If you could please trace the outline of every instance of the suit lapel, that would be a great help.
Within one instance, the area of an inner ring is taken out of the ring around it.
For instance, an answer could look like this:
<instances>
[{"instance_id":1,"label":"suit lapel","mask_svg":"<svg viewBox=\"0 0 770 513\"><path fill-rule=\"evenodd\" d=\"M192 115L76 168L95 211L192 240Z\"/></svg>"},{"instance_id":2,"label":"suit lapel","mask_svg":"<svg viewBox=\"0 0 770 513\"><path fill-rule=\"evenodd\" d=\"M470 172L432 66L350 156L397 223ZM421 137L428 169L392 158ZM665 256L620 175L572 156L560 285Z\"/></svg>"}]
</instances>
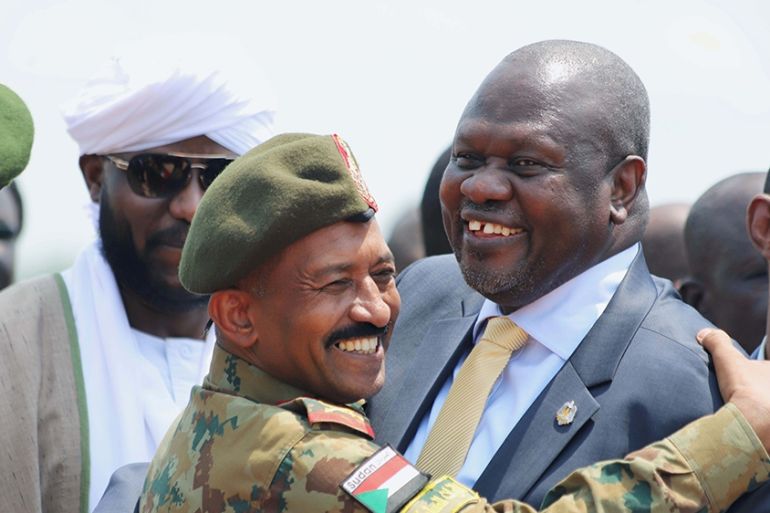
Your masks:
<instances>
[{"instance_id":1,"label":"suit lapel","mask_svg":"<svg viewBox=\"0 0 770 513\"><path fill-rule=\"evenodd\" d=\"M657 295L657 290L647 268L641 249L630 266L629 271L605 310L578 347L570 359L576 371L587 386L592 387L612 380L619 363L629 344L652 307Z\"/></svg>"},{"instance_id":2,"label":"suit lapel","mask_svg":"<svg viewBox=\"0 0 770 513\"><path fill-rule=\"evenodd\" d=\"M377 431L377 442L394 444L402 453L406 448L424 415L431 406L436 395L453 369L457 360L467 346L464 342L470 343L471 332L475 319L476 315L435 321L427 331L408 370L404 375L401 386L395 388L391 403Z\"/></svg>"},{"instance_id":3,"label":"suit lapel","mask_svg":"<svg viewBox=\"0 0 770 513\"><path fill-rule=\"evenodd\" d=\"M599 405L582 381L571 364L567 362L561 370L528 410L524 417L520 420L477 481L474 488L484 497L523 497L586 422L599 410ZM577 409L574 420L570 425L560 426L556 423L555 414L567 401L574 401Z\"/></svg>"},{"instance_id":4,"label":"suit lapel","mask_svg":"<svg viewBox=\"0 0 770 513\"><path fill-rule=\"evenodd\" d=\"M571 357L528 410L506 439L476 483L475 488L484 496L490 499L509 497L524 498L551 464L566 447L580 429L600 409L600 404L593 396L591 388L611 380L620 361L636 331L654 303L657 293L640 250L627 274L602 315L593 326ZM571 400L576 402L577 412L573 423L567 426L558 426L555 420L556 411L566 402Z\"/></svg>"}]
</instances>

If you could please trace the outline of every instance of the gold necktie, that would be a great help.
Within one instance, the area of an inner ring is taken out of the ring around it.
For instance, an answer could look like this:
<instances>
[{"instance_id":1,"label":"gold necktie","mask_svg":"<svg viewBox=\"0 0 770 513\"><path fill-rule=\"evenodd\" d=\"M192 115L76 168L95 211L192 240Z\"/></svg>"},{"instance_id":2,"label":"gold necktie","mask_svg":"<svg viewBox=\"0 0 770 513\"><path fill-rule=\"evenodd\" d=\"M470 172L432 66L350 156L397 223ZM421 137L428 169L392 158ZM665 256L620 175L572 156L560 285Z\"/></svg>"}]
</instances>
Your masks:
<instances>
[{"instance_id":1,"label":"gold necktie","mask_svg":"<svg viewBox=\"0 0 770 513\"><path fill-rule=\"evenodd\" d=\"M464 463L471 443L492 387L506 366L512 354L524 346L528 338L526 332L506 317L492 317L487 323L484 333L463 364L454 381L417 461L417 468L436 477L444 475L456 476Z\"/></svg>"}]
</instances>

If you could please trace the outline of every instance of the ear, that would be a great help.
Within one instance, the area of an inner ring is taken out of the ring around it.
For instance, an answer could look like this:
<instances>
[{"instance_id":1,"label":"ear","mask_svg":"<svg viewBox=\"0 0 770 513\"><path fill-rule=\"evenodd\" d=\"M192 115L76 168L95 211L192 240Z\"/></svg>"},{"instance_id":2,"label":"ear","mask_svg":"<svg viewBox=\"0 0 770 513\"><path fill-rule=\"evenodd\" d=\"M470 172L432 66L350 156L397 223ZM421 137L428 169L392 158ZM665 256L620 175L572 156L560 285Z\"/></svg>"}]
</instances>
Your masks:
<instances>
[{"instance_id":1,"label":"ear","mask_svg":"<svg viewBox=\"0 0 770 513\"><path fill-rule=\"evenodd\" d=\"M770 261L770 195L762 193L755 196L751 201L747 210L747 227L750 239L766 260Z\"/></svg>"},{"instance_id":2,"label":"ear","mask_svg":"<svg viewBox=\"0 0 770 513\"><path fill-rule=\"evenodd\" d=\"M216 292L210 298L208 309L209 315L214 322L222 336L242 349L248 349L257 342L258 335L254 321L251 307L253 303L251 293L235 289L228 289Z\"/></svg>"},{"instance_id":3,"label":"ear","mask_svg":"<svg viewBox=\"0 0 770 513\"><path fill-rule=\"evenodd\" d=\"M617 225L624 223L628 216L629 211L633 205L639 193L644 187L646 179L646 163L640 156L630 155L617 165L610 172L612 183L610 210L610 218L613 223Z\"/></svg>"},{"instance_id":4,"label":"ear","mask_svg":"<svg viewBox=\"0 0 770 513\"><path fill-rule=\"evenodd\" d=\"M703 287L701 283L693 278L688 276L682 279L681 283L678 288L678 291L684 302L691 306L697 310L700 311L704 297Z\"/></svg>"},{"instance_id":5,"label":"ear","mask_svg":"<svg viewBox=\"0 0 770 513\"><path fill-rule=\"evenodd\" d=\"M104 158L97 155L82 155L79 160L79 164L91 198L93 202L98 203L103 185L104 175Z\"/></svg>"}]
</instances>

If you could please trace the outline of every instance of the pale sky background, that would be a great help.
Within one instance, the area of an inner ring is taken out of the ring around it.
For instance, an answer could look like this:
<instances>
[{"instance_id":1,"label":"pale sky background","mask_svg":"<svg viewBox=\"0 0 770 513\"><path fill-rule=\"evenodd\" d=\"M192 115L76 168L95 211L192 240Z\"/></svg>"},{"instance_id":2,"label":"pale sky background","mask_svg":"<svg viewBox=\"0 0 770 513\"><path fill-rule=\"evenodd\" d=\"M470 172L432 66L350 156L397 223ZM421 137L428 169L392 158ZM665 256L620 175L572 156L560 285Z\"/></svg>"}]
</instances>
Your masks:
<instances>
[{"instance_id":1,"label":"pale sky background","mask_svg":"<svg viewBox=\"0 0 770 513\"><path fill-rule=\"evenodd\" d=\"M648 87L652 106L652 138L649 161L648 190L652 205L676 201L692 202L715 181L739 171L770 168L770 2L746 0L610 1L444 1L367 0L321 1L75 0L4 0L0 20L0 80L18 92L29 105L37 128L31 163L19 181L26 204L26 223L19 247L17 278L66 267L93 235L84 207L89 199L77 165L78 149L66 133L59 109L110 54L115 46L143 36L185 32L178 40L182 49L186 38L215 38L223 32L245 44L268 76L279 99L279 130L343 134L355 152L370 188L381 206L380 221L387 235L403 210L419 200L430 166L450 141L461 110L487 72L508 53L525 44L551 38L577 39L606 46L630 63Z\"/></svg>"}]
</instances>

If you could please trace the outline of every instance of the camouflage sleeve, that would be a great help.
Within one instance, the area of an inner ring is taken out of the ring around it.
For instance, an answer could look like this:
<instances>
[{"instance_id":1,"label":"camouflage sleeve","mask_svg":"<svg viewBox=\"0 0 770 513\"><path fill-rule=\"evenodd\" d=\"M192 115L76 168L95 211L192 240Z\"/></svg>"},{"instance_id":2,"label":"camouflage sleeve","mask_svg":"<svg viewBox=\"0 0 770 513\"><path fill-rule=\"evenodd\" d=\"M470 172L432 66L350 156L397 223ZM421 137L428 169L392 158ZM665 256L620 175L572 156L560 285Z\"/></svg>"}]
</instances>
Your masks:
<instances>
[{"instance_id":1,"label":"camouflage sleeve","mask_svg":"<svg viewBox=\"0 0 770 513\"><path fill-rule=\"evenodd\" d=\"M443 506L451 504L464 513L490 512L523 513L632 513L642 511L653 513L722 512L742 494L755 488L770 477L770 458L742 414L730 403L715 414L695 421L661 442L656 442L620 460L601 462L574 472L550 491L546 496L540 510L518 501L508 500L490 505L472 491L447 477L434 480L402 511L413 513L443 511Z\"/></svg>"},{"instance_id":2,"label":"camouflage sleeve","mask_svg":"<svg viewBox=\"0 0 770 513\"><path fill-rule=\"evenodd\" d=\"M670 443L677 448L693 470L706 496L710 510L719 511L726 509L743 494L756 488L762 483L770 479L770 459L762 444L740 411L733 404L729 403L712 416L712 424L701 421L694 422L670 437Z\"/></svg>"},{"instance_id":3,"label":"camouflage sleeve","mask_svg":"<svg viewBox=\"0 0 770 513\"><path fill-rule=\"evenodd\" d=\"M347 478L359 464L380 448L366 439L351 433L328 430L312 430L290 451L281 463L271 485L270 494L276 499L273 503L278 513L289 512L367 513L366 509L340 489L340 483Z\"/></svg>"}]
</instances>

